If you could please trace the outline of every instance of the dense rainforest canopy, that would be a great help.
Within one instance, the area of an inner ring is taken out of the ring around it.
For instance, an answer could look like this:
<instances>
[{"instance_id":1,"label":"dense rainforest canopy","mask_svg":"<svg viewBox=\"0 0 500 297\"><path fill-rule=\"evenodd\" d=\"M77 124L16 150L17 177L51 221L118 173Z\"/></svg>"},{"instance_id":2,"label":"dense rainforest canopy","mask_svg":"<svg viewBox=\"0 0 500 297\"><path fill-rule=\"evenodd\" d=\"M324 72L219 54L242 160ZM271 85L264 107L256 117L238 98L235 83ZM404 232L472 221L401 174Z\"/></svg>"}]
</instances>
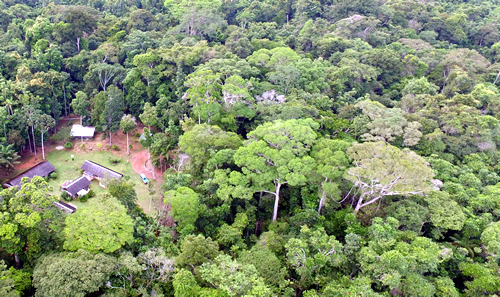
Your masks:
<instances>
[{"instance_id":1,"label":"dense rainforest canopy","mask_svg":"<svg viewBox=\"0 0 500 297\"><path fill-rule=\"evenodd\" d=\"M85 208L68 215L56 208L47 181L39 177L0 191L0 296L428 296L495 296L500 294L500 153L500 0L230 0L66 0L49 1L1 0L0 5L0 167L12 173L20 155L33 153L49 139L67 141L70 132L59 123L70 115L106 134L111 147L116 131L132 132L139 121L145 126L141 143L156 167L168 167L161 180L165 206L151 217L138 206L134 185L126 179L109 181L106 192L89 199Z\"/></svg>"}]
</instances>

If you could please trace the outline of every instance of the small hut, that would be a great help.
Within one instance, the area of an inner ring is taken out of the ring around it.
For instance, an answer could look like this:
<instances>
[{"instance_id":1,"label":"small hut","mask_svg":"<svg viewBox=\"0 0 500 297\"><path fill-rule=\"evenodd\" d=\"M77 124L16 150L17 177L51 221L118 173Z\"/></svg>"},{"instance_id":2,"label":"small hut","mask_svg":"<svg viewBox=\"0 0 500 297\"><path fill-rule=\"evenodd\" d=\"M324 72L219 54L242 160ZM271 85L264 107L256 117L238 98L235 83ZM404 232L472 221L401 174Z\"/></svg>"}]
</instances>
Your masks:
<instances>
[{"instance_id":1,"label":"small hut","mask_svg":"<svg viewBox=\"0 0 500 297\"><path fill-rule=\"evenodd\" d=\"M74 124L72 127L70 134L71 137L80 138L83 140L83 138L90 139L92 139L94 136L95 131L95 127L85 126L83 126L79 124Z\"/></svg>"},{"instance_id":2,"label":"small hut","mask_svg":"<svg viewBox=\"0 0 500 297\"><path fill-rule=\"evenodd\" d=\"M89 187L91 183L91 181L87 178L83 176L65 185L62 186L62 190L66 192L69 196L74 198L76 197L80 197L86 195L89 191Z\"/></svg>"}]
</instances>

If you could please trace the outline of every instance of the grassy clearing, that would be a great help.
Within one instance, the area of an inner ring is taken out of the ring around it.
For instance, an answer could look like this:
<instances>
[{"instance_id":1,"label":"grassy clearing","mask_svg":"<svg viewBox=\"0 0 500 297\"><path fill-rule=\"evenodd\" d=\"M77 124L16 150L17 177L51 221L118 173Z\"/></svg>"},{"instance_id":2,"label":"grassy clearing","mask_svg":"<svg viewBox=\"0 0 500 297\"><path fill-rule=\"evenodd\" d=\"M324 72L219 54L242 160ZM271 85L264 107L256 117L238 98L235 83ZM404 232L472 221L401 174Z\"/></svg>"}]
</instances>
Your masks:
<instances>
[{"instance_id":1,"label":"grassy clearing","mask_svg":"<svg viewBox=\"0 0 500 297\"><path fill-rule=\"evenodd\" d=\"M160 201L162 192L160 190L161 179L159 177L157 181L150 181L153 185L156 192L153 196L150 208L150 197L147 185L143 184L138 173L134 172L131 164L127 163L128 158L119 156L107 151L89 151L76 153L72 150L64 150L60 151L53 151L47 154L47 160L56 167L57 177L55 180L49 179L49 183L52 187L52 194L59 196L61 193L60 188L63 183L68 180L74 180L82 175L81 166L85 160L89 160L107 167L124 175L124 178L129 177L134 184L138 199L138 203L145 212L151 214L155 212L154 207ZM104 193L106 190L100 187L97 180L94 180L90 186L97 194ZM72 203L80 207L85 207L86 202L72 201ZM110 159L118 159L122 160L117 164L113 164ZM74 156L74 162L71 158L72 153Z\"/></svg>"}]
</instances>

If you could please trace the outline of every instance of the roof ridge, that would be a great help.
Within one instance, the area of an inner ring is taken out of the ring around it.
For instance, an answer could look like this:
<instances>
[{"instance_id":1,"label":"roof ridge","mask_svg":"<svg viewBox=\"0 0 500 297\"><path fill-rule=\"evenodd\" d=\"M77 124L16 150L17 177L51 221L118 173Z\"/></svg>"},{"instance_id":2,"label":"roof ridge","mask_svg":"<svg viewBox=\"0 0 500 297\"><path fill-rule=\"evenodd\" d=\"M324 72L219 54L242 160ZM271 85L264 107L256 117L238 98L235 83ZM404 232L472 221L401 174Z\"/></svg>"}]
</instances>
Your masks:
<instances>
[{"instance_id":1,"label":"roof ridge","mask_svg":"<svg viewBox=\"0 0 500 297\"><path fill-rule=\"evenodd\" d=\"M110 171L120 175L121 176L122 176L124 175L120 173L104 166L89 160L85 160L85 162L89 162L95 165Z\"/></svg>"}]
</instances>

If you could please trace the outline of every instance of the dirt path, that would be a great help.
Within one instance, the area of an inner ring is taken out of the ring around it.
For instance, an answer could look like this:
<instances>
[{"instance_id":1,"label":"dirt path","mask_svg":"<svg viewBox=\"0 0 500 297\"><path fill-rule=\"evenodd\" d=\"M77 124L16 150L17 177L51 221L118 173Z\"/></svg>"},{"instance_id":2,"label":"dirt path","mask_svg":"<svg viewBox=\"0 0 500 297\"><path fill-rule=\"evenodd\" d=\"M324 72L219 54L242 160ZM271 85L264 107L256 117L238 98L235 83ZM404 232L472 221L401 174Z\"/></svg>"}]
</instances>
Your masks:
<instances>
[{"instance_id":1,"label":"dirt path","mask_svg":"<svg viewBox=\"0 0 500 297\"><path fill-rule=\"evenodd\" d=\"M148 152L147 150L143 150L134 154L130 157L130 162L133 168L136 173L141 174L141 173L145 174L148 179L153 179L153 173L151 168L152 168L150 163L148 160ZM160 177L161 177L162 173L157 167L155 170L155 175L157 181Z\"/></svg>"}]
</instances>

